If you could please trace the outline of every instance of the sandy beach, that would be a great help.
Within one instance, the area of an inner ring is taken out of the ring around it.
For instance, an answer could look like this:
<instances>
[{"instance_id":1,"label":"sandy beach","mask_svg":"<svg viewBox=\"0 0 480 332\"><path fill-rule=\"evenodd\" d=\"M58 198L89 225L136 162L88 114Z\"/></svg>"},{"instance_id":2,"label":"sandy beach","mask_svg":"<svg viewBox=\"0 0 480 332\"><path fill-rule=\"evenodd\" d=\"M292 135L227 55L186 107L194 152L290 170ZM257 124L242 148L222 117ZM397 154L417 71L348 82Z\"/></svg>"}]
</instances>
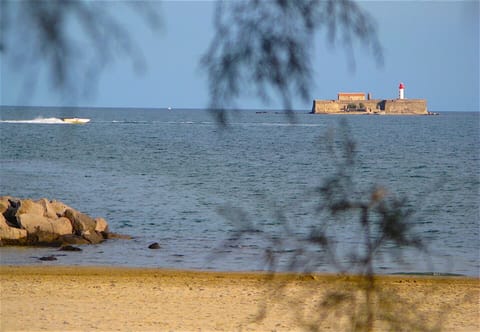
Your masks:
<instances>
[{"instance_id":1,"label":"sandy beach","mask_svg":"<svg viewBox=\"0 0 480 332\"><path fill-rule=\"evenodd\" d=\"M345 330L353 324L361 324L365 307L362 293L359 289L358 278L349 276L280 274L273 277L260 273L231 273L95 267L67 267L37 266L22 267L0 266L1 300L1 331L84 331L88 330L113 331L302 331L316 326L327 331ZM431 329L440 327L447 331L480 331L480 281L475 278L408 276L384 276L376 279L377 289L374 296L375 330L381 331L390 326L396 326L395 330L413 330L425 327Z\"/></svg>"}]
</instances>

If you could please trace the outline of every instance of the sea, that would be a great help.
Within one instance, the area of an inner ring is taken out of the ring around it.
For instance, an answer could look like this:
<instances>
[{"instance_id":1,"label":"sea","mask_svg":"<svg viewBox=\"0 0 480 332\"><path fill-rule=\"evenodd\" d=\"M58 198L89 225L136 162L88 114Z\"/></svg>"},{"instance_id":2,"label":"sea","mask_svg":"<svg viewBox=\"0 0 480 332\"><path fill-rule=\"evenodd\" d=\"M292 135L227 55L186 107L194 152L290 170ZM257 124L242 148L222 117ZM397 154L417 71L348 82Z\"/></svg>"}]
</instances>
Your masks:
<instances>
[{"instance_id":1,"label":"sea","mask_svg":"<svg viewBox=\"0 0 480 332\"><path fill-rule=\"evenodd\" d=\"M112 232L129 235L133 239L112 239L98 245L82 246L82 252L63 252L56 248L0 247L0 265L34 265L111 266L228 271L313 271L325 273L358 272L359 267L351 263L365 252L364 238L358 213L327 214L322 208L326 202L318 189L347 167L353 183L351 195L361 202L368 202L374 187L403 202L412 213L407 219L410 232L422 240L423 248L402 247L389 240L374 253L374 272L382 274L402 273L445 274L480 276L479 198L480 194L480 112L442 112L439 116L317 115L299 111L287 114L272 110L228 111L226 126L220 123L214 111L196 109L74 108L23 107L2 106L0 114L0 194L23 198L59 200L91 216L106 218ZM312 230L324 230L331 244L328 251L307 241ZM345 140L355 142L353 163L345 163ZM60 119L66 117L90 118L90 122L83 125L65 123ZM58 260L45 262L37 258L53 254ZM156 241L161 248L155 250L147 248ZM372 211L370 218L374 223L377 219Z\"/></svg>"}]
</instances>

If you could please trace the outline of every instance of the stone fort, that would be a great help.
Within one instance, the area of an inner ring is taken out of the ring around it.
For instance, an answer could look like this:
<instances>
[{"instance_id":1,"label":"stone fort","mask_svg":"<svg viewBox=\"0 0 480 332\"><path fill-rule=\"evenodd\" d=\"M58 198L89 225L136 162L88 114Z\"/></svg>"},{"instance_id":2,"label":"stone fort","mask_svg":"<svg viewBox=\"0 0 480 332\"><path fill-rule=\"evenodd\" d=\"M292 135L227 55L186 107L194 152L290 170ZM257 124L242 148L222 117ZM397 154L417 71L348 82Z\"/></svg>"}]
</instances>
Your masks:
<instances>
[{"instance_id":1,"label":"stone fort","mask_svg":"<svg viewBox=\"0 0 480 332\"><path fill-rule=\"evenodd\" d=\"M314 100L311 113L316 114L365 114L418 115L427 115L431 113L427 111L427 103L425 99L404 99L404 85L400 82L399 91L399 99L372 99L370 92L366 97L365 93L353 92L339 92L336 100Z\"/></svg>"}]
</instances>

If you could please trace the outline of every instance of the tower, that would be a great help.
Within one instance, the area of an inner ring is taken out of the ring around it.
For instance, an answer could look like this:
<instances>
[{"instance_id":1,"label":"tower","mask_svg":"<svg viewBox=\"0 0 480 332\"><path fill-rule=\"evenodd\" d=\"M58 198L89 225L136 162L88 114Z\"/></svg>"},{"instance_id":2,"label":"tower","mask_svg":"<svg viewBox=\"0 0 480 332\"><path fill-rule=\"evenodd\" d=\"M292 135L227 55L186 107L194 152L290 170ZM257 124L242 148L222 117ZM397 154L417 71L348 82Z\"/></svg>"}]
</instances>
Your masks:
<instances>
[{"instance_id":1,"label":"tower","mask_svg":"<svg viewBox=\"0 0 480 332\"><path fill-rule=\"evenodd\" d=\"M399 99L404 99L404 89L405 87L403 83L400 83L399 88Z\"/></svg>"}]
</instances>

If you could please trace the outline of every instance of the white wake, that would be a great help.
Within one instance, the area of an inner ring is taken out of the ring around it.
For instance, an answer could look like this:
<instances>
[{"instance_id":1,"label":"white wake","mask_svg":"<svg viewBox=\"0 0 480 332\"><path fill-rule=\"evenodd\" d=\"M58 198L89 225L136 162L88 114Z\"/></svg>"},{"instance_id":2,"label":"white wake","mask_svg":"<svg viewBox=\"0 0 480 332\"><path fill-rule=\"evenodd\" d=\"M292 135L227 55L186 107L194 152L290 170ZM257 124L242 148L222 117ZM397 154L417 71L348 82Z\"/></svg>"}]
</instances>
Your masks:
<instances>
[{"instance_id":1,"label":"white wake","mask_svg":"<svg viewBox=\"0 0 480 332\"><path fill-rule=\"evenodd\" d=\"M53 117L49 118L37 117L37 118L29 120L0 120L0 123L18 123L37 124L68 124L62 120L63 119Z\"/></svg>"}]
</instances>

